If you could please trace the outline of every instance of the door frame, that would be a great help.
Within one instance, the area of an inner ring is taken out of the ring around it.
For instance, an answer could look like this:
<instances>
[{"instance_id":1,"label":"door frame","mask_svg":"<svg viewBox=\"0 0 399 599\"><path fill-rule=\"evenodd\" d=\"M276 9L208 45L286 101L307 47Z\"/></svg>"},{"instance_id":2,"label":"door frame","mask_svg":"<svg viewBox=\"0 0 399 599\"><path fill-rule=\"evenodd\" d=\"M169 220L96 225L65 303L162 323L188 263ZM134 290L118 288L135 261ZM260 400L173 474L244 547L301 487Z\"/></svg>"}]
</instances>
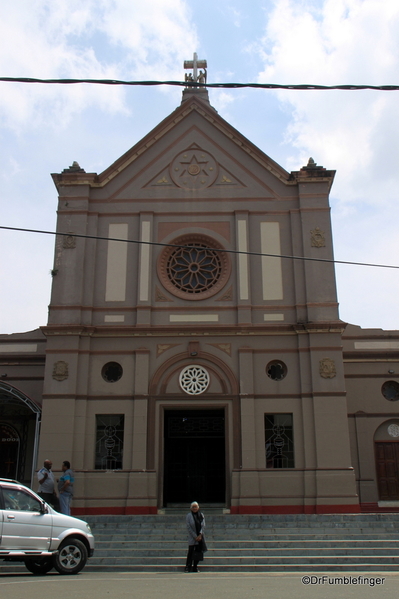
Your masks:
<instances>
[{"instance_id":1,"label":"door frame","mask_svg":"<svg viewBox=\"0 0 399 599\"><path fill-rule=\"evenodd\" d=\"M165 437L164 433L165 421L165 412L176 411L219 411L224 411L225 430L225 505L229 508L231 501L231 474L232 468L230 452L229 417L229 404L225 402L209 404L205 402L200 404L194 403L187 404L186 401L184 404L175 402L177 403L164 403L160 404L159 424L158 433L159 444L158 467L158 498L157 496L158 508L164 508L164 487L165 465Z\"/></svg>"}]
</instances>

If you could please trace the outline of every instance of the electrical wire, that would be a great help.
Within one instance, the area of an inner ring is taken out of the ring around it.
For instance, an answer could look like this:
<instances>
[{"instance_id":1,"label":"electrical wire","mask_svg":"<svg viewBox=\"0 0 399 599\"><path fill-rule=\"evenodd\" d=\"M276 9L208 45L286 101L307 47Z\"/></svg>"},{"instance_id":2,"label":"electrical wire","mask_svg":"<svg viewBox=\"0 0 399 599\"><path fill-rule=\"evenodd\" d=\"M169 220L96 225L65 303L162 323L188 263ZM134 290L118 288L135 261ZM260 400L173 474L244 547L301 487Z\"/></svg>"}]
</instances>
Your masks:
<instances>
[{"instance_id":1,"label":"electrical wire","mask_svg":"<svg viewBox=\"0 0 399 599\"><path fill-rule=\"evenodd\" d=\"M338 90L347 91L369 90L384 91L399 91L399 85L360 85L350 84L325 86L327 85L305 84L283 84L261 83L204 83L184 81L134 81L111 79L48 79L17 77L0 77L0 82L23 83L62 84L82 84L80 83L120 86L174 86L190 88L218 88L227 89L238 88L275 89L309 91L309 90L318 91Z\"/></svg>"},{"instance_id":2,"label":"electrical wire","mask_svg":"<svg viewBox=\"0 0 399 599\"><path fill-rule=\"evenodd\" d=\"M238 255L243 255L265 257L271 257L295 260L330 263L333 264L342 264L356 266L363 266L379 268L399 269L399 265L391 265L371 263L358 262L319 258L267 253L232 250L211 247L213 248L201 248L208 249L212 251L228 253ZM66 233L42 230L3 226L0 225L0 229L21 232L25 232L50 235L109 241L114 241L124 243L131 243L139 245L143 245L167 247L179 248L190 247L189 243L184 245L163 243L159 242L115 238L71 233L71 232Z\"/></svg>"}]
</instances>

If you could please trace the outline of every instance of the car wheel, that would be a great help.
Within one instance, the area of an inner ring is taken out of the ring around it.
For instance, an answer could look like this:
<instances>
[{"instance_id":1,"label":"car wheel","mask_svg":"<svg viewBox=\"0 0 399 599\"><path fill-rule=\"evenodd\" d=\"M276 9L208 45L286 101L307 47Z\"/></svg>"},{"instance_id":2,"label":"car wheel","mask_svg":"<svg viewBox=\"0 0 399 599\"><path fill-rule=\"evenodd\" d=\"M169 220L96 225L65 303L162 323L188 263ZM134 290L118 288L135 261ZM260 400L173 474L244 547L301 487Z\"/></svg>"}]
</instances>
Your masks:
<instances>
[{"instance_id":1,"label":"car wheel","mask_svg":"<svg viewBox=\"0 0 399 599\"><path fill-rule=\"evenodd\" d=\"M36 561L32 560L26 560L25 563L26 568L32 573L36 575L43 575L49 572L54 566L52 557L47 559L37 560Z\"/></svg>"},{"instance_id":2,"label":"car wheel","mask_svg":"<svg viewBox=\"0 0 399 599\"><path fill-rule=\"evenodd\" d=\"M86 546L80 540L72 538L73 539L67 539L62 542L57 553L54 558L54 568L61 574L76 574L81 571L87 562L88 556Z\"/></svg>"}]
</instances>

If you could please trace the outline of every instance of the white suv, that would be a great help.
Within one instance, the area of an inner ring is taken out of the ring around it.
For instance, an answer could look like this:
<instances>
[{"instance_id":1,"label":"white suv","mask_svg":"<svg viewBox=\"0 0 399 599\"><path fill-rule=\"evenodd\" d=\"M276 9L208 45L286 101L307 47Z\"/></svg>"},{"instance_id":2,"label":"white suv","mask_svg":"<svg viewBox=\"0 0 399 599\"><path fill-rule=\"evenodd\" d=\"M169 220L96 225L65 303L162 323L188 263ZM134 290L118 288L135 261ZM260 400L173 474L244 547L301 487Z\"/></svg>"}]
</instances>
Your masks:
<instances>
[{"instance_id":1,"label":"white suv","mask_svg":"<svg viewBox=\"0 0 399 599\"><path fill-rule=\"evenodd\" d=\"M94 551L94 538L87 523L79 519L58 513L30 489L13 480L0 478L0 559L7 561L22 561L30 572L37 574L46 574L54 567L60 574L75 574L81 571Z\"/></svg>"}]
</instances>

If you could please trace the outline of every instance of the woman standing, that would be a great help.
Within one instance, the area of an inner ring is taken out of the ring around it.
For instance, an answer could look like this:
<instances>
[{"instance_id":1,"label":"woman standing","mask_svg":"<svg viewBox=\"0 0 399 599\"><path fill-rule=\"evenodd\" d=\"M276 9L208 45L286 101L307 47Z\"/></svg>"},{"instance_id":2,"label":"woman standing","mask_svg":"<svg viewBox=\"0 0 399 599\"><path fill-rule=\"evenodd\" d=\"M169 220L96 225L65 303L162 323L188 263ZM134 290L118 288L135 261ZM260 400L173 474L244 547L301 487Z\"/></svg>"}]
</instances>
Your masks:
<instances>
[{"instance_id":1,"label":"woman standing","mask_svg":"<svg viewBox=\"0 0 399 599\"><path fill-rule=\"evenodd\" d=\"M203 552L205 545L204 532L205 522L204 514L199 511L199 505L196 501L190 504L190 511L186 517L186 523L188 535L188 552L186 561L185 572L198 572L198 561L194 560L194 549L200 545Z\"/></svg>"}]
</instances>

